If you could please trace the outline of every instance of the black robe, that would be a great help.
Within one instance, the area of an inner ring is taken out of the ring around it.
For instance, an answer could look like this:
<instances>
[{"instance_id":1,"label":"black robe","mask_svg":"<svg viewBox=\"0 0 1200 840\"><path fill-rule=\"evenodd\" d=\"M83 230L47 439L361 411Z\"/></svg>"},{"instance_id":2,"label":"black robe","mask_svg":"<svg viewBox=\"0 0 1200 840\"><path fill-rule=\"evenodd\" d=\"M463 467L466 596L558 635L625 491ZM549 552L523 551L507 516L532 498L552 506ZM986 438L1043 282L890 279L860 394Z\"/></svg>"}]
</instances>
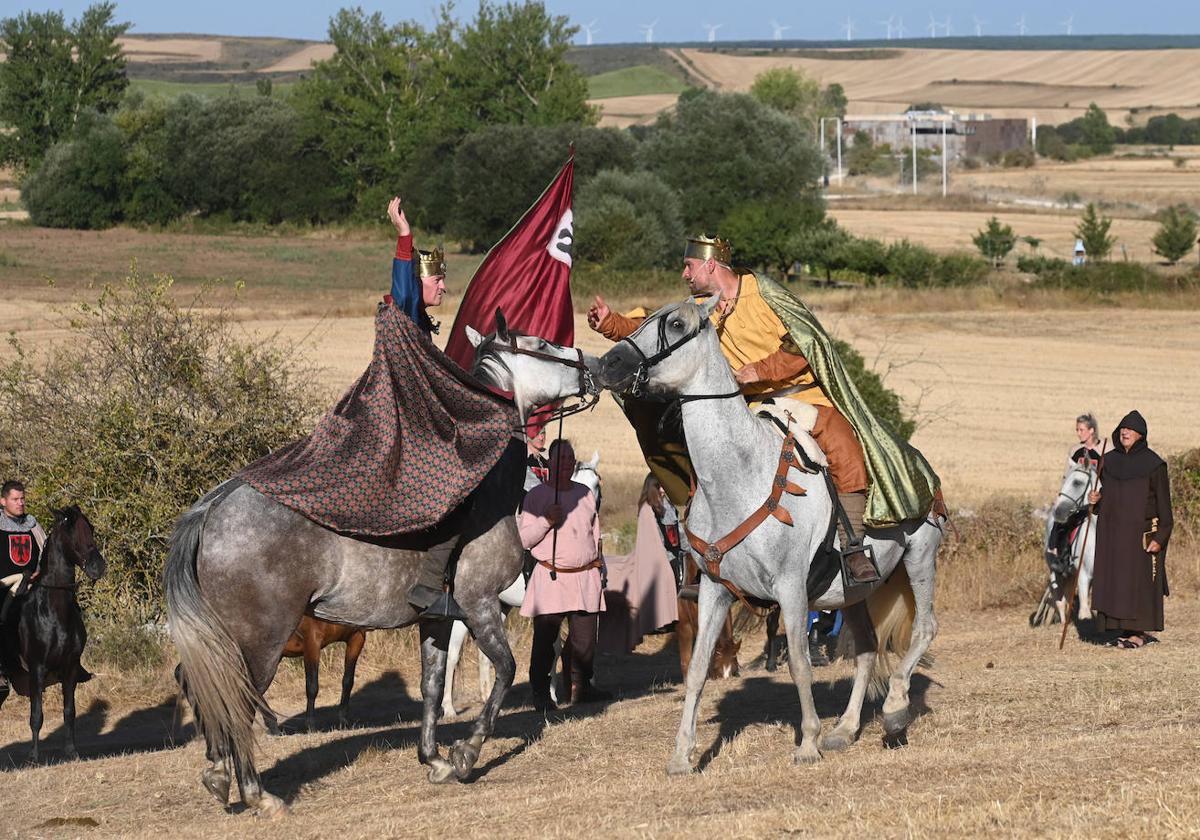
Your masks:
<instances>
[{"instance_id":1,"label":"black robe","mask_svg":"<svg viewBox=\"0 0 1200 840\"><path fill-rule=\"evenodd\" d=\"M1173 526L1167 464L1148 447L1144 436L1127 452L1119 447L1107 454L1101 471L1102 497L1095 507L1098 514L1093 599L1097 630L1147 631L1163 629L1163 597L1169 593L1165 565L1167 547ZM1156 558L1144 551L1143 535L1150 531L1162 548ZM1118 432L1114 432L1114 440L1119 440Z\"/></svg>"}]
</instances>

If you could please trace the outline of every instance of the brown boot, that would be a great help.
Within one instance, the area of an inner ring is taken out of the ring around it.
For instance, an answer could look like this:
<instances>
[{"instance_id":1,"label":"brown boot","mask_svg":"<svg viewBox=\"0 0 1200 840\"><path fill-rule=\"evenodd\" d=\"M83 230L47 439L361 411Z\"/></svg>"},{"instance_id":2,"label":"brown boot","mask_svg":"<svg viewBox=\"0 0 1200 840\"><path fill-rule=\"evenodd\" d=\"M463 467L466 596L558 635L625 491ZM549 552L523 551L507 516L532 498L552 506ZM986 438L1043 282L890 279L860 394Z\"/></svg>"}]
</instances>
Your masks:
<instances>
[{"instance_id":1,"label":"brown boot","mask_svg":"<svg viewBox=\"0 0 1200 840\"><path fill-rule=\"evenodd\" d=\"M860 541L865 538L863 523L866 506L866 493L839 493L838 498L844 509L852 530L854 539ZM877 582L880 578L878 572L865 553L859 552L843 558L853 584L867 584ZM850 538L847 534L839 517L838 532L843 551L850 543Z\"/></svg>"}]
</instances>

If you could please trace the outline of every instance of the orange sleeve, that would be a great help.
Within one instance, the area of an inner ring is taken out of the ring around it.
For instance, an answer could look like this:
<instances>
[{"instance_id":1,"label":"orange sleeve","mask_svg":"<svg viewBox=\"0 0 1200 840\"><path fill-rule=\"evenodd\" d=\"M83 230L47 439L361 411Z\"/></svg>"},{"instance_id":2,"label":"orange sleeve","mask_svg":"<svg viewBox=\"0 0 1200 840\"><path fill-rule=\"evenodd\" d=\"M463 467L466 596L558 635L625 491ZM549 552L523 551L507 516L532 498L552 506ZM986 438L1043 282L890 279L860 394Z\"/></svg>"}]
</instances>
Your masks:
<instances>
[{"instance_id":1,"label":"orange sleeve","mask_svg":"<svg viewBox=\"0 0 1200 840\"><path fill-rule=\"evenodd\" d=\"M632 334L640 325L644 318L633 318L613 311L612 311L601 321L598 331L607 338L613 341L618 341Z\"/></svg>"},{"instance_id":2,"label":"orange sleeve","mask_svg":"<svg viewBox=\"0 0 1200 840\"><path fill-rule=\"evenodd\" d=\"M807 360L803 355L790 352L783 347L763 359L753 363L760 380L765 381L777 382L790 380L810 366Z\"/></svg>"}]
</instances>

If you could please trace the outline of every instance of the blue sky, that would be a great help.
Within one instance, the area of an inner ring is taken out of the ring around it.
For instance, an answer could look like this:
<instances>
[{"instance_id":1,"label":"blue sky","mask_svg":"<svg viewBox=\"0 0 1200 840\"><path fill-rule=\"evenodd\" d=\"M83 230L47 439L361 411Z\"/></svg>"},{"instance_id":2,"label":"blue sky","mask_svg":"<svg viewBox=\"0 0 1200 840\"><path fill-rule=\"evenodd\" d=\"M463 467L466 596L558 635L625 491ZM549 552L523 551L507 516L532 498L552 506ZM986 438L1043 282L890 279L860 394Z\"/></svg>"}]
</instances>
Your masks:
<instances>
[{"instance_id":1,"label":"blue sky","mask_svg":"<svg viewBox=\"0 0 1200 840\"><path fill-rule=\"evenodd\" d=\"M954 35L975 35L975 17L983 21L983 34L1015 35L1022 14L1029 34L1064 34L1066 18L1072 15L1075 34L1200 34L1200 0L1053 0L934 0L914 3L910 0L845 0L839 3L801 3L794 0L650 0L636 3L607 0L547 0L546 7L583 25L595 20L595 43L632 42L646 38L639 26L654 23L655 41L707 40L704 24L721 25L715 34L718 40L771 39L773 21L787 27L784 38L823 39L845 38L845 20L853 18L855 38L885 38L885 21L890 15L903 20L907 37L927 37L931 13L941 23L949 16ZM270 0L210 0L188 4L159 0L118 0L118 19L132 22L134 31L149 33L186 32L233 35L268 35L323 40L330 16L343 5L360 5L371 11L380 10L390 20L411 18L430 23L436 2L346 3ZM75 18L90 2L43 3L2 0L0 16L23 10L58 9ZM457 5L458 16L471 16L477 5L469 0Z\"/></svg>"}]
</instances>

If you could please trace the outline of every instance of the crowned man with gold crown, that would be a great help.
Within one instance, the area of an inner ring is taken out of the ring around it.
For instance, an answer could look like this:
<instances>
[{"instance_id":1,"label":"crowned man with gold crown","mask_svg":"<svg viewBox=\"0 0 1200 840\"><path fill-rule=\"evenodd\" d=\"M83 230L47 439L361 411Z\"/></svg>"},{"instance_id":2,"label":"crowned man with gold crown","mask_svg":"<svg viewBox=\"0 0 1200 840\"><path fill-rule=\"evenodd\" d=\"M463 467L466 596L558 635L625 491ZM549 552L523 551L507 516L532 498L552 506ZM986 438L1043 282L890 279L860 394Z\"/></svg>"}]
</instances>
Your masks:
<instances>
[{"instance_id":1,"label":"crowned man with gold crown","mask_svg":"<svg viewBox=\"0 0 1200 840\"><path fill-rule=\"evenodd\" d=\"M731 247L727 241L702 235L686 241L682 276L693 296L720 296L711 317L718 333L721 349L752 408L769 401L800 418L807 418L811 433L828 458L830 476L856 535L861 538L863 527L887 527L928 514L938 493L940 481L922 454L877 419L842 366L831 340L812 312L796 297L769 278L731 267ZM691 485L691 469L681 431L658 431L664 405L626 398L625 407L649 465L676 504L685 502ZM599 295L588 311L589 326L615 342L631 334L648 314L642 309L626 315L612 312ZM865 583L877 579L877 572L864 553L847 556L848 569L856 582ZM847 545L847 534L842 533L842 546Z\"/></svg>"}]
</instances>

